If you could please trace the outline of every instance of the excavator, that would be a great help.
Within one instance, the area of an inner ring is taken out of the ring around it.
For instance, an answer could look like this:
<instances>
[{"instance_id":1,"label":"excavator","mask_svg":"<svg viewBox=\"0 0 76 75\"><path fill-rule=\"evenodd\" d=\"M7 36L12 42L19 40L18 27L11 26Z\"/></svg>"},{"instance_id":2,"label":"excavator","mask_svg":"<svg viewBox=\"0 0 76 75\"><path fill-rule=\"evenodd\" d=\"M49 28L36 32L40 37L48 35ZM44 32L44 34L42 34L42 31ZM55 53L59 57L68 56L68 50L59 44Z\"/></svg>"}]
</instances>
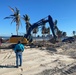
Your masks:
<instances>
[{"instance_id":1,"label":"excavator","mask_svg":"<svg viewBox=\"0 0 76 75\"><path fill-rule=\"evenodd\" d=\"M32 34L31 33L33 29L39 26L42 26L46 24L46 23L50 23L49 24L53 35L55 42L57 37L55 33L55 28L59 29L56 27L55 26L51 16L49 14L47 17L43 18L37 22L31 25L28 30L27 34L24 34L24 36L14 35L11 36L9 40L10 43L17 43L20 39L23 44L28 44L26 43L32 42L33 38L32 39Z\"/></svg>"}]
</instances>

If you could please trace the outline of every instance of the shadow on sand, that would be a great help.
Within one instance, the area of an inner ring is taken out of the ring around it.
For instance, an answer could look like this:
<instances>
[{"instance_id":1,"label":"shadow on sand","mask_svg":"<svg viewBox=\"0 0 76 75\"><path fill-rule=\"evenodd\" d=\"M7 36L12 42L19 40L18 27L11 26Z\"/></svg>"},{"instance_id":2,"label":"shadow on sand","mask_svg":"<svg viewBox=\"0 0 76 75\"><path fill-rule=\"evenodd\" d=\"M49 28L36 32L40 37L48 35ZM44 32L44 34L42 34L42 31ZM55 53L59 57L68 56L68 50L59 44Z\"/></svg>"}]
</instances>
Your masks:
<instances>
[{"instance_id":1,"label":"shadow on sand","mask_svg":"<svg viewBox=\"0 0 76 75\"><path fill-rule=\"evenodd\" d=\"M16 66L12 65L0 65L0 68L16 68Z\"/></svg>"},{"instance_id":2,"label":"shadow on sand","mask_svg":"<svg viewBox=\"0 0 76 75\"><path fill-rule=\"evenodd\" d=\"M47 48L45 49L53 52L57 52L58 51L54 48L48 48L50 47Z\"/></svg>"},{"instance_id":3,"label":"shadow on sand","mask_svg":"<svg viewBox=\"0 0 76 75\"><path fill-rule=\"evenodd\" d=\"M50 53L56 53L58 51L54 48L48 47L44 48L40 48L40 50L45 50Z\"/></svg>"}]
</instances>

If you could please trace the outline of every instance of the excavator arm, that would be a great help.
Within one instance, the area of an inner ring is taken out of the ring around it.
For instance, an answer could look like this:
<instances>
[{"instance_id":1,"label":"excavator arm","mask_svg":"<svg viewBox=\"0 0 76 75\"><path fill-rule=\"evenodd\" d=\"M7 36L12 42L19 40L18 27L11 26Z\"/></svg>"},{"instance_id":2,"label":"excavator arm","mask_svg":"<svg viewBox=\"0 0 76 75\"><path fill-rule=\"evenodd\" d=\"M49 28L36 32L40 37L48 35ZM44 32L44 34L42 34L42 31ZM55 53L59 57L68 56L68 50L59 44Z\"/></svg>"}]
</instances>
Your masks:
<instances>
[{"instance_id":1,"label":"excavator arm","mask_svg":"<svg viewBox=\"0 0 76 75\"><path fill-rule=\"evenodd\" d=\"M29 38L27 37L31 37L31 31L35 28L39 26L41 26L47 23L49 23L51 30L55 40L56 40L55 29L54 28L54 24L51 16L49 14L48 17L42 19L35 23L31 25L27 33L24 37ZM47 18L47 19L46 20L46 18ZM30 42L30 39L29 40Z\"/></svg>"}]
</instances>

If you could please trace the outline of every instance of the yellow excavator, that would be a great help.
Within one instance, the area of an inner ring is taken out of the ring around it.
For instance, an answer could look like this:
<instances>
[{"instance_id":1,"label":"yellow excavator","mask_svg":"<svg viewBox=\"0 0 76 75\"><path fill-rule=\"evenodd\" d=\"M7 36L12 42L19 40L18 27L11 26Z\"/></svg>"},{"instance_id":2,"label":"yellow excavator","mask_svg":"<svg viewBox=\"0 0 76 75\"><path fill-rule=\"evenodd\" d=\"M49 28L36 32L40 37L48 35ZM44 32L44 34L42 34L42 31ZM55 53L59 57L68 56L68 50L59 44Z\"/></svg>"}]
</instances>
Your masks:
<instances>
[{"instance_id":1,"label":"yellow excavator","mask_svg":"<svg viewBox=\"0 0 76 75\"><path fill-rule=\"evenodd\" d=\"M44 18L33 24L29 27L27 34L23 35L25 36L16 35L12 35L9 40L10 43L17 43L20 39L23 44L29 44L27 43L32 42L33 39L31 33L33 29L39 26L42 26L46 24L47 23L49 23L51 30L55 41L57 37L56 38L55 30L55 26L51 16L49 15L45 18Z\"/></svg>"}]
</instances>

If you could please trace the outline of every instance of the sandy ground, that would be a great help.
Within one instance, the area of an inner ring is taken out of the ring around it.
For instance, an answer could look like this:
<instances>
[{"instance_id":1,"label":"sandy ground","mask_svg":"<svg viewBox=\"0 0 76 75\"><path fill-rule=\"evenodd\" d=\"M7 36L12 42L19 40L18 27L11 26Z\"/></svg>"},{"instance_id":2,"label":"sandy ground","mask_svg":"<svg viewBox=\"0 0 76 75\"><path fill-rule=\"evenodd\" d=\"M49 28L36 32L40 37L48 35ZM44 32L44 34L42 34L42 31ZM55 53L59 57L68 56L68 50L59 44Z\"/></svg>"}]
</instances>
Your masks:
<instances>
[{"instance_id":1,"label":"sandy ground","mask_svg":"<svg viewBox=\"0 0 76 75\"><path fill-rule=\"evenodd\" d=\"M16 58L15 60L15 54L12 49L0 49L0 75L76 75L76 59L75 61L76 55L76 42L72 43L66 44L68 43L63 44L59 44L59 47L55 47L53 48L49 47L49 48L44 47L36 48L31 48L26 46L24 51L23 54L23 63L22 67L16 68L15 65L16 65L15 62Z\"/></svg>"}]
</instances>

